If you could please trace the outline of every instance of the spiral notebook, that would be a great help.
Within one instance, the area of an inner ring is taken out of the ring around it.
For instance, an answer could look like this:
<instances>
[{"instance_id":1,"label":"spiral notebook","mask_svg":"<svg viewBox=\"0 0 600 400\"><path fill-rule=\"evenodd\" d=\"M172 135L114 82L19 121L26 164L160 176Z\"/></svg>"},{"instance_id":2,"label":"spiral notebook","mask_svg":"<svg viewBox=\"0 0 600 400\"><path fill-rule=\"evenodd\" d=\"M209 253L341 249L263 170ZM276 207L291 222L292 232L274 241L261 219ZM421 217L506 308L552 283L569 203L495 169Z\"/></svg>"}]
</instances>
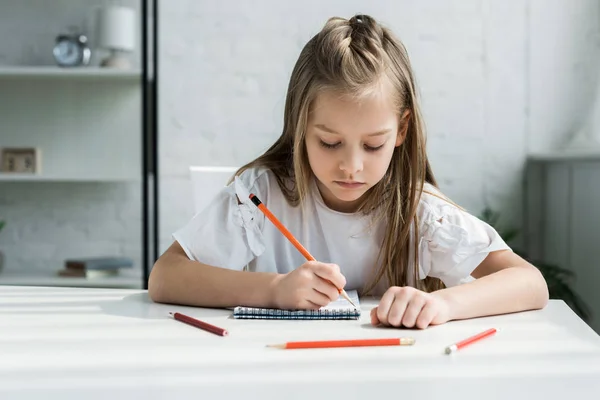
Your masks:
<instances>
[{"instance_id":1,"label":"spiral notebook","mask_svg":"<svg viewBox=\"0 0 600 400\"><path fill-rule=\"evenodd\" d=\"M359 318L361 314L358 295L356 290L351 290L346 292L357 308L351 305L347 300L340 296L337 300L317 310L289 310L262 308L258 308L238 306L234 308L233 316L237 319L285 319L308 320L355 320Z\"/></svg>"}]
</instances>

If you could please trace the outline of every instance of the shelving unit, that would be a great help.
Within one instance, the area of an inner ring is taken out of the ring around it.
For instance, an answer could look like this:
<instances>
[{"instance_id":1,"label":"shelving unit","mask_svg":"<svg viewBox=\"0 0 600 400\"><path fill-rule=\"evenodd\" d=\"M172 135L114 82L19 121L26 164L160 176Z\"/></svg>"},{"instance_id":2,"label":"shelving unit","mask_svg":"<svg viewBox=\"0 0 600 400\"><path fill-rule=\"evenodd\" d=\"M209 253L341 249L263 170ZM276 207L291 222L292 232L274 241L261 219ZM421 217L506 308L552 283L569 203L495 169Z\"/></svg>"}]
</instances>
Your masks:
<instances>
[{"instance_id":1,"label":"shelving unit","mask_svg":"<svg viewBox=\"0 0 600 400\"><path fill-rule=\"evenodd\" d=\"M0 182L75 182L81 183L86 182L96 182L100 183L105 182L137 182L141 179L137 178L124 176L117 177L89 176L83 177L79 176L34 174L14 173L0 173Z\"/></svg>"},{"instance_id":2,"label":"shelving unit","mask_svg":"<svg viewBox=\"0 0 600 400\"><path fill-rule=\"evenodd\" d=\"M32 11L33 6L15 2L12 11L0 18L4 23L23 20L22 28L28 35L27 47L18 43L3 53L0 68L0 148L35 148L41 152L39 172L32 174L0 172L0 219L8 222L0 235L0 249L4 254L4 269L0 271L0 285L64 286L142 288L146 286L151 259L155 257L156 230L152 224L156 219L157 190L149 176L155 176L156 142L156 118L153 113L156 103L156 25L149 26L150 10L157 16L157 5L153 2L141 1L124 4L137 10L139 43L129 56L135 68L124 70L96 66L101 56L91 58L93 66L61 67L53 64L48 38L59 31L65 23L52 14L41 26L34 21L38 16L53 13L56 6L45 2L37 2L38 10ZM114 277L88 279L57 276L57 271L68 258L124 256L133 260L133 269ZM88 18L93 9L90 5L76 3L71 7L69 18ZM11 33L16 37L24 37L14 30L22 24L13 23ZM41 62L46 65L18 65Z\"/></svg>"},{"instance_id":3,"label":"shelving unit","mask_svg":"<svg viewBox=\"0 0 600 400\"><path fill-rule=\"evenodd\" d=\"M52 66L13 66L11 67L0 67L0 79L17 79L15 78L29 79L33 78L38 79L61 79L106 80L139 80L142 76L141 70L119 70L96 67L82 67L64 68Z\"/></svg>"},{"instance_id":4,"label":"shelving unit","mask_svg":"<svg viewBox=\"0 0 600 400\"><path fill-rule=\"evenodd\" d=\"M139 223L136 207L142 215L142 205L132 200L131 194L142 180L142 119L143 73L138 70L114 70L94 67L64 68L49 66L0 67L0 148L37 148L40 152L40 170L36 173L20 173L0 172L0 190L10 197L13 192L25 197L20 201L8 201L9 207L4 207L0 219L7 219L9 228L15 225L17 233L2 242L11 248L13 254L0 277L0 285L11 285L134 288L143 288L143 262L136 248L143 247L143 238L134 227ZM119 255L132 258L135 266L132 271L125 271L119 276L92 279L58 276L53 265L62 265L64 259L88 252L90 256ZM26 254L31 251L50 252L47 269L30 266L27 256L21 258L18 254ZM114 227L122 224L132 234L124 239L125 252L107 244L118 231ZM126 183L134 186L96 188L95 183ZM96 216L88 217L82 211L89 207ZM65 238L72 230L76 225L79 233ZM106 238L98 233L97 229L107 229ZM82 228L81 218L89 221L86 228ZM74 200L89 193L80 203ZM29 211L20 204L28 204ZM88 249L81 254L82 246ZM18 187L8 184L21 183ZM70 182L68 187L59 185ZM123 201L135 202L122 205ZM73 214L64 208L73 209Z\"/></svg>"}]
</instances>

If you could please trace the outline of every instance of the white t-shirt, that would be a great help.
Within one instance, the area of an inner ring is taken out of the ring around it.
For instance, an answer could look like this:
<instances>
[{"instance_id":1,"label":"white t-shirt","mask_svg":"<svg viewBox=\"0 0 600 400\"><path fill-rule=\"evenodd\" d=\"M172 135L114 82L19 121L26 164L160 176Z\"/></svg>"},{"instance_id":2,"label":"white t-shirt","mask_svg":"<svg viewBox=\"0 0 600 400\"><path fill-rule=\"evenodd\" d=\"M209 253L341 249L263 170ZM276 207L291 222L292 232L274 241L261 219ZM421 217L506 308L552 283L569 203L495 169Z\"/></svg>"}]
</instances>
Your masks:
<instances>
[{"instance_id":1,"label":"white t-shirt","mask_svg":"<svg viewBox=\"0 0 600 400\"><path fill-rule=\"evenodd\" d=\"M203 211L196 214L190 222L173 234L189 258L209 265L241 271L246 265L250 271L288 273L307 261L302 255L258 208L233 183L222 189ZM370 282L377 267L375 263L382 243L386 221L371 225L369 217L356 213L344 213L332 210L326 206L315 183L302 208L289 206L271 170L251 169L244 172L239 178L248 190L255 194L276 217L318 261L338 264L347 281L346 290L361 290ZM429 276L439 278L449 287L473 280L470 274L490 252L509 248L499 235L491 226L448 202L431 194L423 193L418 206L419 234L419 280ZM381 296L388 287L385 277L372 294ZM424 188L430 192L438 192L433 186L428 185ZM409 272L415 269L409 263ZM238 197L243 203L238 205Z\"/></svg>"}]
</instances>

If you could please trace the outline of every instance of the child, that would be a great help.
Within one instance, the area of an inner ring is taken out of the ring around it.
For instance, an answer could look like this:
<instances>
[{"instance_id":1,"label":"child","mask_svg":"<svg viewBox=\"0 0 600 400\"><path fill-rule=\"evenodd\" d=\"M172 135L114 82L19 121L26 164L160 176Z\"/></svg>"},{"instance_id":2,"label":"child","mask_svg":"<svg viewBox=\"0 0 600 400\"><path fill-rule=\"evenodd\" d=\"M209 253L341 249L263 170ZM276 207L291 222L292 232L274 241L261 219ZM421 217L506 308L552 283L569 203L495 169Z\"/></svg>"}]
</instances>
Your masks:
<instances>
[{"instance_id":1,"label":"child","mask_svg":"<svg viewBox=\"0 0 600 400\"><path fill-rule=\"evenodd\" d=\"M357 15L349 19L333 18L304 46L291 76L286 101L282 136L261 156L241 168L236 174L244 186L254 193L311 253L318 261L307 262L300 253L243 193L242 186L233 181L214 198L209 206L173 235L176 241L157 261L149 278L149 294L154 301L208 307L253 306L289 309L321 307L338 297L338 287L382 297L370 315L372 324L423 328L451 320L543 308L549 299L546 283L537 269L512 252L493 228L456 206L438 190L425 150L424 125L417 100L413 74L405 48L391 32L366 15Z\"/></svg>"}]
</instances>

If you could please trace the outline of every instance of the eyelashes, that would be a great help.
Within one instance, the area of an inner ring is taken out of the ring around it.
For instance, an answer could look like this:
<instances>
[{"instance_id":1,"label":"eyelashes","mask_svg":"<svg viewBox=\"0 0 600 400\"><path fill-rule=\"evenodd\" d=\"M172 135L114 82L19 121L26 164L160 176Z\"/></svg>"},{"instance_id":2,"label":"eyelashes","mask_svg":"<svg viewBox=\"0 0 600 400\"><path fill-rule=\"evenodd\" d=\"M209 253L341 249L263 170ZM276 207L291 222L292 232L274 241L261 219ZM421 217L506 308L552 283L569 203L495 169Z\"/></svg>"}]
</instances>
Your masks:
<instances>
[{"instance_id":1,"label":"eyelashes","mask_svg":"<svg viewBox=\"0 0 600 400\"><path fill-rule=\"evenodd\" d=\"M341 142L338 142L333 144L327 143L321 140L319 140L321 146L324 148L331 150L338 148L341 144ZM381 145L376 147L374 147L366 145L363 146L366 151L373 152L377 151L383 148L384 144Z\"/></svg>"},{"instance_id":2,"label":"eyelashes","mask_svg":"<svg viewBox=\"0 0 600 400\"><path fill-rule=\"evenodd\" d=\"M324 141L321 140L319 141L321 146L327 149L334 149L339 147L341 143L340 142L332 144L324 142Z\"/></svg>"}]
</instances>

